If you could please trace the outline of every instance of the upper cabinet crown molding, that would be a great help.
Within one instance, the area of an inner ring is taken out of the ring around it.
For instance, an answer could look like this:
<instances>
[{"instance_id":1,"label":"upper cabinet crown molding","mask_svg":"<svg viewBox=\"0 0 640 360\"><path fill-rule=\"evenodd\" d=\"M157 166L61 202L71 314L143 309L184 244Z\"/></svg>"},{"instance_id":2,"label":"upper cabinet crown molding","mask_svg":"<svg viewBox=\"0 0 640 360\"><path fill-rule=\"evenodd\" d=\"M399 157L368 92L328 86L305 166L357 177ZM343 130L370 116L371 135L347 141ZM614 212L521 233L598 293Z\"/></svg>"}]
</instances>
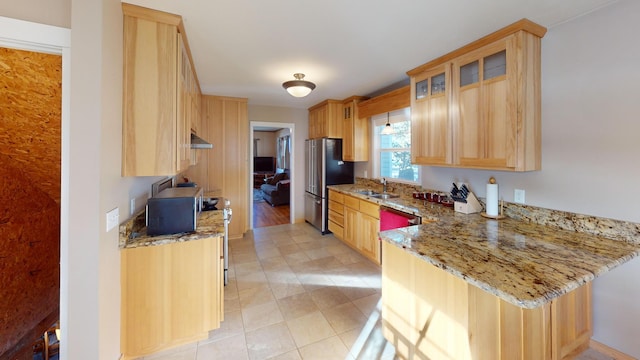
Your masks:
<instances>
[{"instance_id":1,"label":"upper cabinet crown molding","mask_svg":"<svg viewBox=\"0 0 640 360\"><path fill-rule=\"evenodd\" d=\"M523 19L461 48L409 71L411 83L412 145L411 152L413 164L511 171L532 171L541 169L541 37L546 33L546 29L528 20Z\"/></svg>"},{"instance_id":2,"label":"upper cabinet crown molding","mask_svg":"<svg viewBox=\"0 0 640 360\"><path fill-rule=\"evenodd\" d=\"M419 66L406 72L411 77L421 73L429 69L447 62L449 62L460 56L481 48L487 45L520 31L525 31L541 38L545 35L547 30L546 28L527 19L522 19L481 38L462 47Z\"/></svg>"},{"instance_id":3,"label":"upper cabinet crown molding","mask_svg":"<svg viewBox=\"0 0 640 360\"><path fill-rule=\"evenodd\" d=\"M410 91L410 86L408 85L403 87L361 102L358 105L359 115L364 118L368 118L380 114L402 109L410 106L411 102Z\"/></svg>"}]
</instances>

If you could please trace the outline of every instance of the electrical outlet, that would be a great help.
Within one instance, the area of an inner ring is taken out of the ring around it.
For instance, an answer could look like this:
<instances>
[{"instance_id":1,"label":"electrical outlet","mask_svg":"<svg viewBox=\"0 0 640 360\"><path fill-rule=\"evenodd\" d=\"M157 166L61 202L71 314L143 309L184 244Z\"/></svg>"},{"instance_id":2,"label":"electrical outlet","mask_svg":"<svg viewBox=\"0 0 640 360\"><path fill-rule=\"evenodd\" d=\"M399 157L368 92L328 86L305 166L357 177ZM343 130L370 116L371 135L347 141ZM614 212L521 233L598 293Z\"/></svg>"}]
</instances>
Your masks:
<instances>
[{"instance_id":1,"label":"electrical outlet","mask_svg":"<svg viewBox=\"0 0 640 360\"><path fill-rule=\"evenodd\" d=\"M130 201L130 215L133 215L135 211L136 207L136 200L135 198L131 198Z\"/></svg>"},{"instance_id":2,"label":"electrical outlet","mask_svg":"<svg viewBox=\"0 0 640 360\"><path fill-rule=\"evenodd\" d=\"M107 232L111 230L115 227L119 225L119 207L118 209L117 207L107 213L106 216L106 230Z\"/></svg>"},{"instance_id":3,"label":"electrical outlet","mask_svg":"<svg viewBox=\"0 0 640 360\"><path fill-rule=\"evenodd\" d=\"M517 203L524 204L525 202L525 190L521 189L514 189L514 202Z\"/></svg>"}]
</instances>

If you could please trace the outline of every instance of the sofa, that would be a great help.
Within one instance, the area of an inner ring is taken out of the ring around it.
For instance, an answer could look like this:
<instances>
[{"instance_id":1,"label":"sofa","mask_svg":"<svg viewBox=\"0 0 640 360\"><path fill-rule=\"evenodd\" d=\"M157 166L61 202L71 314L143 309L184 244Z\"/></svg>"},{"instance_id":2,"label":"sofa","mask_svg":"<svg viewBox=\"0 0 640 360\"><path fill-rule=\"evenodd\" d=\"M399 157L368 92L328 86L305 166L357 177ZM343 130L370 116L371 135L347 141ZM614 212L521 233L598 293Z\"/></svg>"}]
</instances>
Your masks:
<instances>
[{"instance_id":1,"label":"sofa","mask_svg":"<svg viewBox=\"0 0 640 360\"><path fill-rule=\"evenodd\" d=\"M268 202L270 205L275 206L289 204L290 200L290 182L288 169L282 169L278 168L274 176L265 179L265 183L260 186L264 200Z\"/></svg>"}]
</instances>

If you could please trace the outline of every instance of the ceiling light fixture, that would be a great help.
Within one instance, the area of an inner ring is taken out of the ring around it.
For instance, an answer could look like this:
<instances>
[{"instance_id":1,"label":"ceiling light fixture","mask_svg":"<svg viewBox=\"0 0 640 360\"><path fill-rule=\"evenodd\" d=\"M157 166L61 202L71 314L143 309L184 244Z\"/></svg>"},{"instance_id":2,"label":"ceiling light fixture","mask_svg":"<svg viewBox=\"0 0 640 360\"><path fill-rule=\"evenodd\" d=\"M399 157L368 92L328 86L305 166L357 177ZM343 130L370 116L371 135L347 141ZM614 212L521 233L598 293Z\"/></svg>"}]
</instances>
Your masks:
<instances>
[{"instance_id":1,"label":"ceiling light fixture","mask_svg":"<svg viewBox=\"0 0 640 360\"><path fill-rule=\"evenodd\" d=\"M305 75L301 73L295 73L294 76L296 80L285 81L282 85L287 91L291 95L295 97L304 97L308 95L311 91L315 89L316 85L309 81L303 80Z\"/></svg>"},{"instance_id":2,"label":"ceiling light fixture","mask_svg":"<svg viewBox=\"0 0 640 360\"><path fill-rule=\"evenodd\" d=\"M382 135L390 135L394 133L394 131L389 121L389 113L387 113L387 122L384 128L381 132Z\"/></svg>"}]
</instances>

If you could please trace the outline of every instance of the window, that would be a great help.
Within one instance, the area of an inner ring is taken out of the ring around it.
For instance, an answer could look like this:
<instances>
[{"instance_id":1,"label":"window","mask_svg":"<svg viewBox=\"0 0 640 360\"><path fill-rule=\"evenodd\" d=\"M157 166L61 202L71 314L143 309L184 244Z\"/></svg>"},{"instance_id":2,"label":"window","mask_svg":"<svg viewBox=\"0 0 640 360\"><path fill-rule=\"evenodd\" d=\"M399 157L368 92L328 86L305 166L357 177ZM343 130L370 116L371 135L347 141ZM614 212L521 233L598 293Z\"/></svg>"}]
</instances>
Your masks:
<instances>
[{"instance_id":1,"label":"window","mask_svg":"<svg viewBox=\"0 0 640 360\"><path fill-rule=\"evenodd\" d=\"M390 112L388 118L394 133L386 136L380 132L385 128L387 121L387 114L382 114L372 117L373 125L374 142L373 155L373 170L377 177L397 180L414 183L420 183L420 170L419 166L411 164L411 132L410 109L406 108L401 110Z\"/></svg>"}]
</instances>

